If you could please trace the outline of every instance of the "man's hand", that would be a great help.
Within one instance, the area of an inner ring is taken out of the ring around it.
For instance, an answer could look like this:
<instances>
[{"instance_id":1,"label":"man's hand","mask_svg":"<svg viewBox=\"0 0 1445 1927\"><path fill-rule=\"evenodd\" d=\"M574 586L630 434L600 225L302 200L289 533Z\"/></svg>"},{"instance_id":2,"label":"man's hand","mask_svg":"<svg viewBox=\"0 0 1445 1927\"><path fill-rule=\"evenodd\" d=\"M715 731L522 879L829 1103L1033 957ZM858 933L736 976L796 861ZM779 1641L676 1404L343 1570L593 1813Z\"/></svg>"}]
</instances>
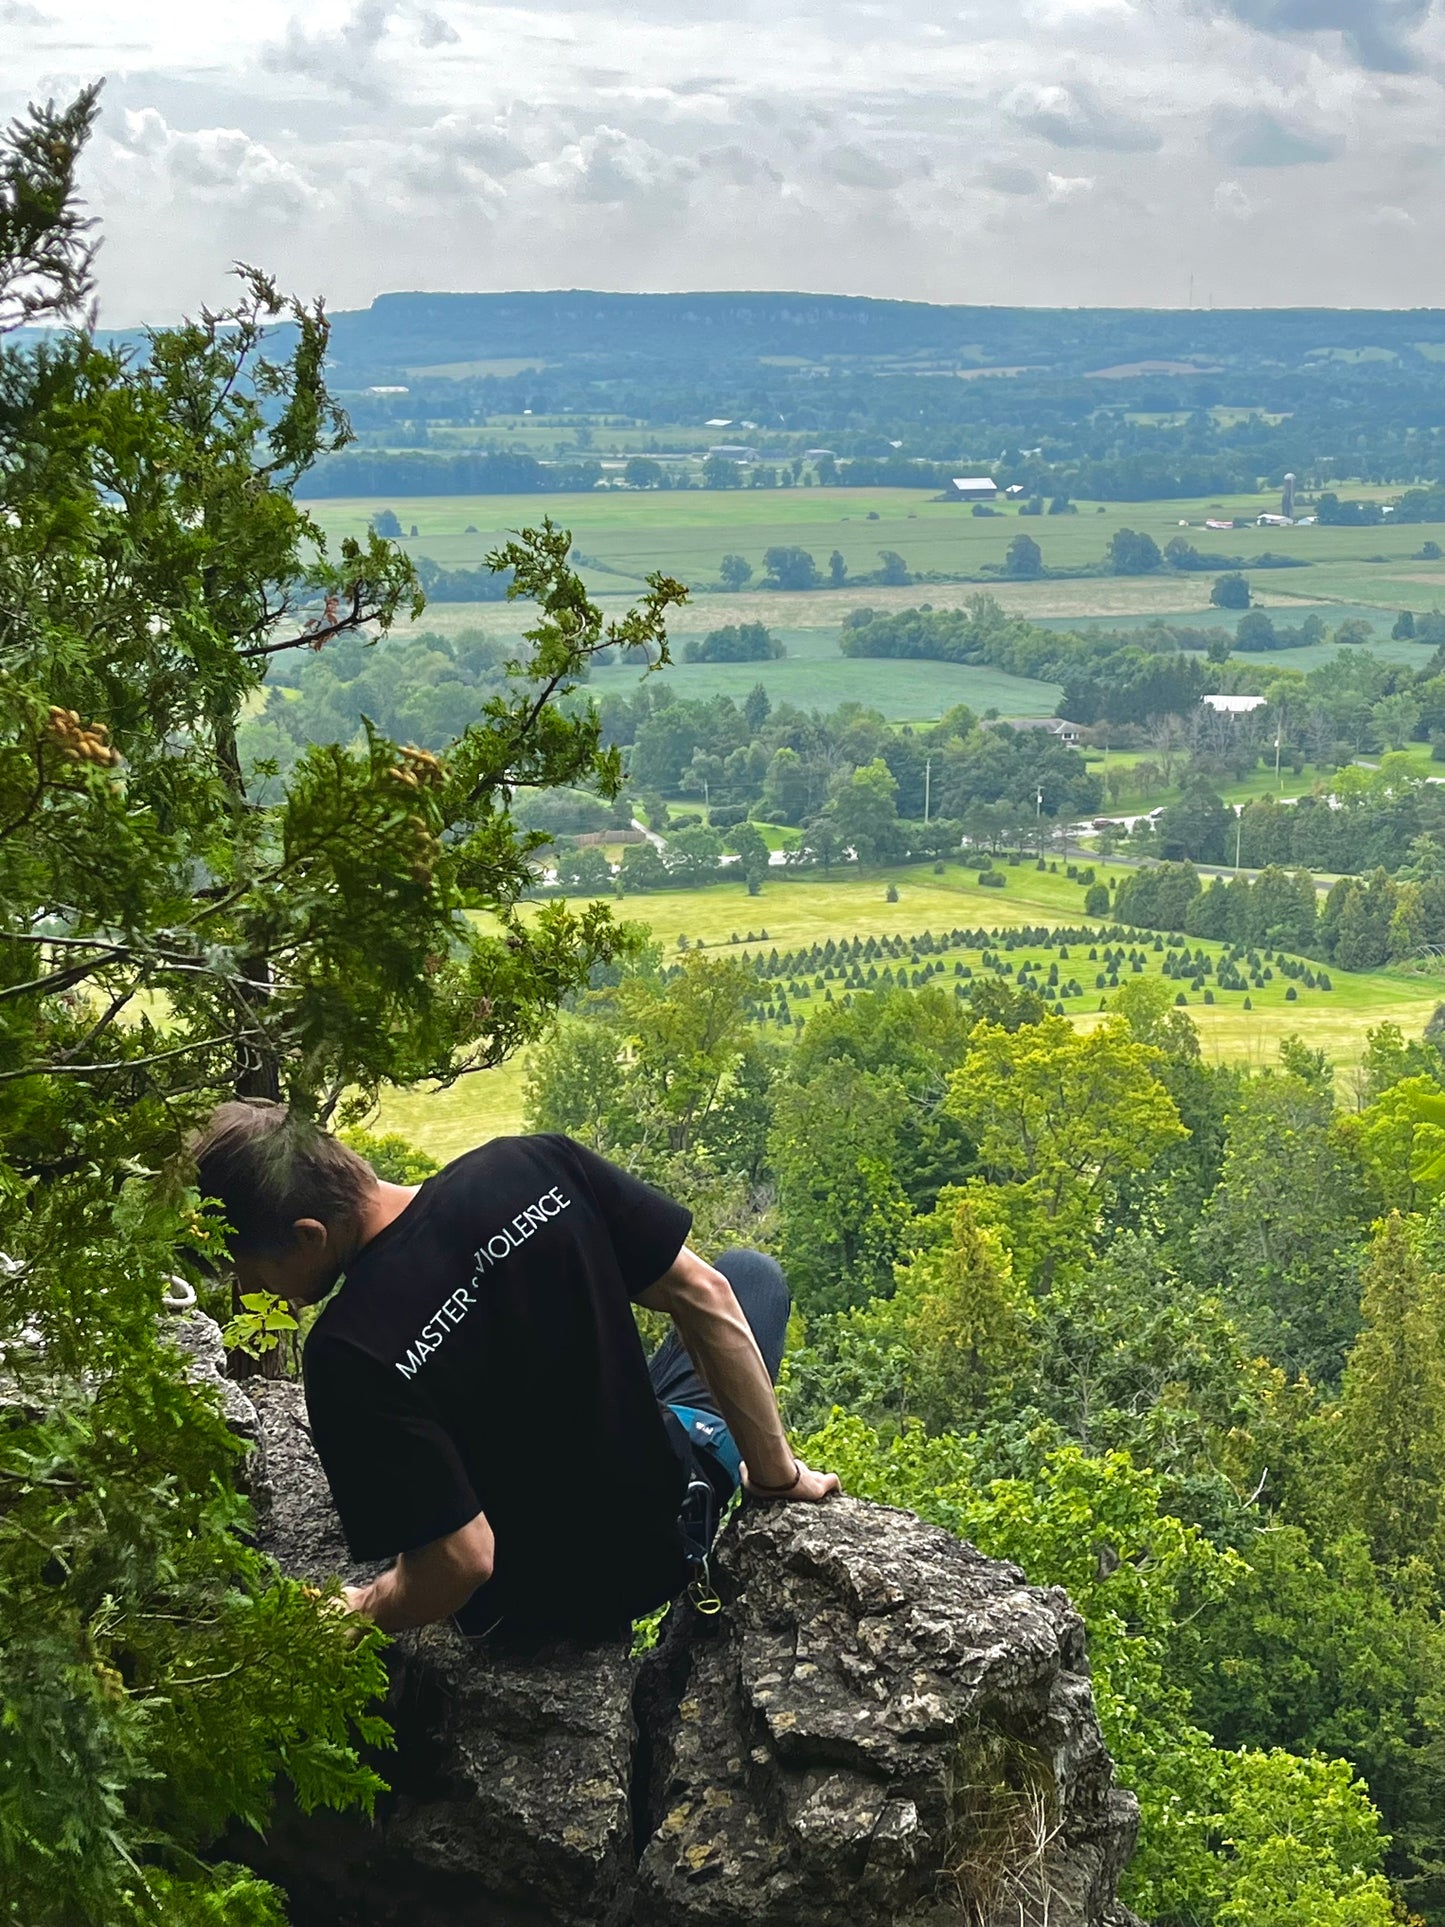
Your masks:
<instances>
[{"instance_id":1,"label":"man's hand","mask_svg":"<svg viewBox=\"0 0 1445 1927\"><path fill-rule=\"evenodd\" d=\"M770 1487L758 1487L751 1482L746 1464L742 1466L743 1487L750 1497L766 1503L819 1503L842 1493L841 1483L835 1474L814 1471L798 1458L796 1478L791 1486L781 1490Z\"/></svg>"},{"instance_id":2,"label":"man's hand","mask_svg":"<svg viewBox=\"0 0 1445 1927\"><path fill-rule=\"evenodd\" d=\"M379 1626L384 1632L395 1633L440 1621L459 1609L493 1573L494 1539L485 1515L478 1513L472 1521L453 1533L401 1556L393 1566L365 1587L344 1587L338 1606Z\"/></svg>"}]
</instances>

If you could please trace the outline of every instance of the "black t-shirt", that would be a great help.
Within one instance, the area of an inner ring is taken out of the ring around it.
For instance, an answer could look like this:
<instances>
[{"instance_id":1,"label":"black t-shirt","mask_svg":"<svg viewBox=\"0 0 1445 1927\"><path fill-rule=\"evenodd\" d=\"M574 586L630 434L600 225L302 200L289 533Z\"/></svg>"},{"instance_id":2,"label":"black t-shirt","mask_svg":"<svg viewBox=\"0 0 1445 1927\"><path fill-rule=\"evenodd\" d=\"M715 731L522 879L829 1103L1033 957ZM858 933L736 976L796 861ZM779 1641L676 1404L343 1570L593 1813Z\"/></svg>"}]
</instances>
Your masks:
<instances>
[{"instance_id":1,"label":"black t-shirt","mask_svg":"<svg viewBox=\"0 0 1445 1927\"><path fill-rule=\"evenodd\" d=\"M495 1536L495 1573L467 1607L462 1623L476 1632L502 1617L512 1626L580 1630L613 1626L674 1596L685 1578L676 1526L686 1478L652 1389L630 1302L667 1272L686 1240L692 1216L685 1208L563 1135L499 1138L459 1158L426 1182L402 1215L363 1248L309 1335L303 1360L311 1430L352 1554L362 1560L392 1557L447 1535L484 1512Z\"/></svg>"}]
</instances>

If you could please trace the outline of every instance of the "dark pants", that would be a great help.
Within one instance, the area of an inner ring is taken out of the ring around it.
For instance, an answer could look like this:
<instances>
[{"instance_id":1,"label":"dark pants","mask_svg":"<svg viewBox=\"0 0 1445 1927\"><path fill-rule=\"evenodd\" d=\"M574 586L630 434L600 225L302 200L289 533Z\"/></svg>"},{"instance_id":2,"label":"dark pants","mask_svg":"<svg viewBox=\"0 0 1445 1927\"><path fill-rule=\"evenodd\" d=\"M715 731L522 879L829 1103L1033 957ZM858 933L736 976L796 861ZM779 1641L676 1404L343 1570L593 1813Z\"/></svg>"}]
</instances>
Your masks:
<instances>
[{"instance_id":1,"label":"dark pants","mask_svg":"<svg viewBox=\"0 0 1445 1927\"><path fill-rule=\"evenodd\" d=\"M739 1248L727 1251L715 1261L715 1268L728 1279L759 1347L771 1381L776 1385L783 1355L791 1301L784 1274L775 1259L757 1251ZM655 1395L663 1405L681 1405L717 1414L719 1408L674 1330L654 1354L648 1367Z\"/></svg>"},{"instance_id":2,"label":"dark pants","mask_svg":"<svg viewBox=\"0 0 1445 1927\"><path fill-rule=\"evenodd\" d=\"M771 1381L776 1384L784 1351L791 1300L783 1272L773 1258L750 1249L732 1249L716 1260L716 1268L728 1279L757 1342ZM483 1605L485 1588L456 1616L455 1624L472 1639L528 1645L550 1637L626 1638L627 1624L529 1623L519 1626L514 1620L495 1617L495 1608ZM649 1360L650 1381L660 1405L689 1407L721 1417L716 1403L674 1330ZM715 1491L717 1504L706 1526L709 1537L735 1489L731 1475L711 1453L694 1453L680 1426L673 1439L691 1471L701 1471Z\"/></svg>"}]
</instances>

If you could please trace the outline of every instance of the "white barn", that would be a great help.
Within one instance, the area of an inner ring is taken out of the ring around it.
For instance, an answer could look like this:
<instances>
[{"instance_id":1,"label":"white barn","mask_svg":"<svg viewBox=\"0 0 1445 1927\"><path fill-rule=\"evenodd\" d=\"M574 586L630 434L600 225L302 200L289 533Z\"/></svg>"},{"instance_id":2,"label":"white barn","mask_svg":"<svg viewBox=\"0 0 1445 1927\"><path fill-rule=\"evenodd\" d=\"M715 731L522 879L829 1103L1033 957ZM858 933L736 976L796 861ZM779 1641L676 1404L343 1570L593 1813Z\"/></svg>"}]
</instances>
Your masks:
<instances>
[{"instance_id":1,"label":"white barn","mask_svg":"<svg viewBox=\"0 0 1445 1927\"><path fill-rule=\"evenodd\" d=\"M1249 714L1266 705L1267 700L1263 695L1221 694L1209 694L1201 697L1201 705L1219 715L1239 716Z\"/></svg>"}]
</instances>

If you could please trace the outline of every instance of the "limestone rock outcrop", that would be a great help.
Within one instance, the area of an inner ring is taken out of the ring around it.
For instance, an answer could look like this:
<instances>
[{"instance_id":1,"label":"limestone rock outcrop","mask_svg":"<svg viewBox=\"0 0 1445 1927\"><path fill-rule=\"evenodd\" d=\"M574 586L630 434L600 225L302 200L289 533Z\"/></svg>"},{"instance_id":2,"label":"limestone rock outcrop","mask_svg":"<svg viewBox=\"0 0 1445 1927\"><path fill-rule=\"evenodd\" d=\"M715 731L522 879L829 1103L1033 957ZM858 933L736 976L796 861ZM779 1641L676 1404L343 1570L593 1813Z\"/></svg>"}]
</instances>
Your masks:
<instances>
[{"instance_id":1,"label":"limestone rock outcrop","mask_svg":"<svg viewBox=\"0 0 1445 1927\"><path fill-rule=\"evenodd\" d=\"M1117 1789L1095 1718L1081 1623L1063 1592L1029 1586L1022 1573L897 1510L847 1501L744 1511L726 1531L715 1566L723 1611L712 1620L678 1609L659 1650L639 1664L619 1648L556 1648L518 1659L472 1648L448 1626L396 1641L387 1710L399 1744L377 1763L392 1787L374 1821L281 1813L259 1850L228 1842L286 1889L299 1927L829 1927L1129 1927L1113 1896L1138 1822L1133 1797ZM318 1579L348 1567L296 1386L254 1380L262 1541L288 1571Z\"/></svg>"}]
</instances>

